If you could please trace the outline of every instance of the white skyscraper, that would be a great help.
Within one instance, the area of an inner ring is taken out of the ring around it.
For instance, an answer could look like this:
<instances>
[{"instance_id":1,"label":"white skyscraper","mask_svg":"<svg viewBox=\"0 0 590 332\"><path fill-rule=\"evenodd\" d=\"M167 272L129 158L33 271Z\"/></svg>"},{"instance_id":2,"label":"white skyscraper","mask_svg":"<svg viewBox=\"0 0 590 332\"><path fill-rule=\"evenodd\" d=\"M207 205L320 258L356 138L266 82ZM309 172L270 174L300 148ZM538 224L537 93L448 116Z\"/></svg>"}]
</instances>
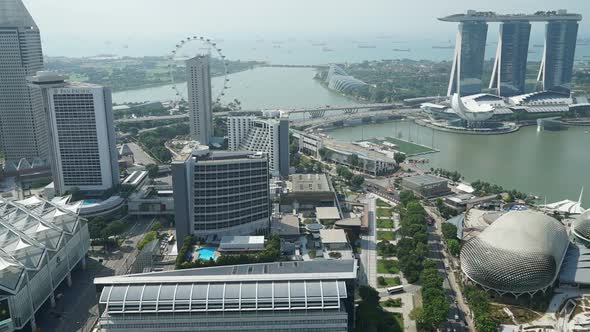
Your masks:
<instances>
[{"instance_id":1,"label":"white skyscraper","mask_svg":"<svg viewBox=\"0 0 590 332\"><path fill-rule=\"evenodd\" d=\"M16 165L22 157L33 163L39 157L43 162L48 158L47 129L40 90L31 89L28 85L26 77L33 75L43 67L43 60L39 29L28 11L20 0L0 0L0 149L4 154L6 161Z\"/></svg>"},{"instance_id":2,"label":"white skyscraper","mask_svg":"<svg viewBox=\"0 0 590 332\"><path fill-rule=\"evenodd\" d=\"M265 153L268 157L270 169L273 176L289 176L289 126L288 117L281 116L279 112L272 112L264 117L259 117L251 115L243 116L228 116L228 148L232 151L252 151Z\"/></svg>"},{"instance_id":3,"label":"white skyscraper","mask_svg":"<svg viewBox=\"0 0 590 332\"><path fill-rule=\"evenodd\" d=\"M94 192L100 192L111 188L119 183L118 157L116 147L112 110L111 89L98 85L83 83L65 82L63 77L51 72L39 72L32 80L32 84L41 88L48 118L50 151L52 163L52 170L56 194L60 195L74 187L78 187L81 191Z\"/></svg>"},{"instance_id":4,"label":"white skyscraper","mask_svg":"<svg viewBox=\"0 0 590 332\"><path fill-rule=\"evenodd\" d=\"M208 145L213 134L212 107L211 84L210 76L209 59L209 55L199 55L186 61L187 85L189 108L190 134L192 139L198 141L204 145Z\"/></svg>"}]
</instances>

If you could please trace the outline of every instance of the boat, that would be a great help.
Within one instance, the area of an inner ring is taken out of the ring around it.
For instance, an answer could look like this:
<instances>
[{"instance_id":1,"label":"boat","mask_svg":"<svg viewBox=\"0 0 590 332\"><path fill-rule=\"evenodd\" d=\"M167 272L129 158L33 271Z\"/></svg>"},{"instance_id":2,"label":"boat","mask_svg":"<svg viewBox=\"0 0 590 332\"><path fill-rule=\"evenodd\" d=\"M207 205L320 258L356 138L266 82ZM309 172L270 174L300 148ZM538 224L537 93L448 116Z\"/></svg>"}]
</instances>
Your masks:
<instances>
[{"instance_id":1,"label":"boat","mask_svg":"<svg viewBox=\"0 0 590 332\"><path fill-rule=\"evenodd\" d=\"M374 45L359 45L356 47L366 49L373 49L377 47Z\"/></svg>"},{"instance_id":2,"label":"boat","mask_svg":"<svg viewBox=\"0 0 590 332\"><path fill-rule=\"evenodd\" d=\"M408 48L409 49L400 49L396 48L394 49L393 50L393 51L400 52L409 52L412 51Z\"/></svg>"},{"instance_id":3,"label":"boat","mask_svg":"<svg viewBox=\"0 0 590 332\"><path fill-rule=\"evenodd\" d=\"M439 46L435 45L431 47L434 49L454 49L455 47L451 45L445 46Z\"/></svg>"},{"instance_id":4,"label":"boat","mask_svg":"<svg viewBox=\"0 0 590 332\"><path fill-rule=\"evenodd\" d=\"M328 45L324 42L321 42L317 43L313 42L315 43L312 43L312 46L325 46Z\"/></svg>"}]
</instances>

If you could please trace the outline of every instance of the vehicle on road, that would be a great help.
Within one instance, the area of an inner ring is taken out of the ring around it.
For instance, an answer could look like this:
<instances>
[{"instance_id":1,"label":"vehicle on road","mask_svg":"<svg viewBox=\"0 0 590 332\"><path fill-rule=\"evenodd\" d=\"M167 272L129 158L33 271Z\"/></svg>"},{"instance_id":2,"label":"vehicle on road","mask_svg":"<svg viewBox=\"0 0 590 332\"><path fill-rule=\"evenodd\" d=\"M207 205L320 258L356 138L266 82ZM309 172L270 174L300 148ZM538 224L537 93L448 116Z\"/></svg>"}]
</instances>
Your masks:
<instances>
[{"instance_id":1,"label":"vehicle on road","mask_svg":"<svg viewBox=\"0 0 590 332\"><path fill-rule=\"evenodd\" d=\"M404 291L404 289L402 285L398 286L396 286L387 288L387 291L389 295L399 293Z\"/></svg>"}]
</instances>

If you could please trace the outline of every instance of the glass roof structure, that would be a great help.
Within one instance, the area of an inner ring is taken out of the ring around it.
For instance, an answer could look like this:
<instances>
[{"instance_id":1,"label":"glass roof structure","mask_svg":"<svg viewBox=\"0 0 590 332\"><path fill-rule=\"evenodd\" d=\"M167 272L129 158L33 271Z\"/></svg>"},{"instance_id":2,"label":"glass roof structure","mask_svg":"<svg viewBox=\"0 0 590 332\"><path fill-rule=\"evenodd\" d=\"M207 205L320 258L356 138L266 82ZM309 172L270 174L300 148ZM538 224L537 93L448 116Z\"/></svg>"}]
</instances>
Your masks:
<instances>
[{"instance_id":1,"label":"glass roof structure","mask_svg":"<svg viewBox=\"0 0 590 332\"><path fill-rule=\"evenodd\" d=\"M184 312L290 310L323 309L340 309L341 299L345 299L351 295L347 293L346 281L356 279L356 260L332 260L319 262L280 262L191 269L97 278L94 284L103 286L98 304L105 305L107 314L141 312Z\"/></svg>"},{"instance_id":2,"label":"glass roof structure","mask_svg":"<svg viewBox=\"0 0 590 332\"><path fill-rule=\"evenodd\" d=\"M68 209L69 205L63 201L56 203L34 197L19 201L7 201L0 199L0 290L13 294L18 291L19 283L25 271L35 272L42 268L45 255L50 255L60 249L65 242L67 236L73 235L79 227L80 219L76 213Z\"/></svg>"},{"instance_id":3,"label":"glass roof structure","mask_svg":"<svg viewBox=\"0 0 590 332\"><path fill-rule=\"evenodd\" d=\"M242 311L275 310L279 309L292 310L340 308L340 300L348 297L345 281L330 280L326 281L294 281L231 283L186 283L110 285L103 288L100 298L99 303L105 305L109 313L149 312L234 311Z\"/></svg>"}]
</instances>

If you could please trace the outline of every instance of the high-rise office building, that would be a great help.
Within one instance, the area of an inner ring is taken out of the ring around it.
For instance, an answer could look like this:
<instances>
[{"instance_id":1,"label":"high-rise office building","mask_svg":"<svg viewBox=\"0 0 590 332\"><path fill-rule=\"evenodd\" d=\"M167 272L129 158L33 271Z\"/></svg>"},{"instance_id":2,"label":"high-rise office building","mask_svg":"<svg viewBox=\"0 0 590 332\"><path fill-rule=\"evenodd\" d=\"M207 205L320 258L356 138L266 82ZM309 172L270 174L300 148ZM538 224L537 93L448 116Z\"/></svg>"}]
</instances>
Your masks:
<instances>
[{"instance_id":1,"label":"high-rise office building","mask_svg":"<svg viewBox=\"0 0 590 332\"><path fill-rule=\"evenodd\" d=\"M455 50L448 90L448 96L458 93L461 96L476 94L481 92L482 84L482 77L485 51L485 47L488 27L487 23L478 21L468 21L459 23L459 30L457 34Z\"/></svg>"},{"instance_id":2,"label":"high-rise office building","mask_svg":"<svg viewBox=\"0 0 590 332\"><path fill-rule=\"evenodd\" d=\"M540 71L537 79L542 83L543 90L558 92L566 94L570 94L571 88L572 75L578 28L579 24L574 20L565 20L561 21L551 21L546 24L545 39L545 46Z\"/></svg>"},{"instance_id":3,"label":"high-rise office building","mask_svg":"<svg viewBox=\"0 0 590 332\"><path fill-rule=\"evenodd\" d=\"M571 90L571 82L578 27L578 23L583 17L579 14L569 13L565 10L549 11L539 11L529 15L519 14L499 14L492 12L481 12L469 10L464 14L456 14L440 18L441 21L459 23L459 31L457 37L450 81L448 91L449 96L457 92L460 96L476 94L481 92L481 83L485 51L487 28L488 22L497 22L501 23L496 59L490 84L490 88L495 88L500 96L512 96L526 93L525 86L526 66L531 27L530 22L546 22L545 46L538 81L542 82L542 89L565 94L569 94Z\"/></svg>"},{"instance_id":4,"label":"high-rise office building","mask_svg":"<svg viewBox=\"0 0 590 332\"><path fill-rule=\"evenodd\" d=\"M265 117L259 117L251 115L247 116L228 116L228 138L229 142L228 146L230 151L247 151L262 152L267 155L271 172L275 176L279 176L287 177L289 174L289 122L288 118L277 111Z\"/></svg>"},{"instance_id":5,"label":"high-rise office building","mask_svg":"<svg viewBox=\"0 0 590 332\"><path fill-rule=\"evenodd\" d=\"M16 165L22 157L31 162L45 162L48 156L47 133L46 121L40 91L28 87L27 76L33 75L43 67L43 59L39 29L21 0L1 0L0 5L0 149L4 154L6 161Z\"/></svg>"},{"instance_id":6,"label":"high-rise office building","mask_svg":"<svg viewBox=\"0 0 590 332\"><path fill-rule=\"evenodd\" d=\"M208 145L213 134L211 80L210 74L209 59L209 55L199 55L186 61L187 85L189 108L190 134L192 139L198 141L204 145Z\"/></svg>"},{"instance_id":7,"label":"high-rise office building","mask_svg":"<svg viewBox=\"0 0 590 332\"><path fill-rule=\"evenodd\" d=\"M268 160L264 154L248 152L209 151L208 147L194 144L189 144L180 152L178 160L172 162L172 169L175 215L178 245L182 246L182 240L188 235L194 235L200 238L206 238L210 236L220 238L225 235L249 235L259 231L268 230L270 217L270 193Z\"/></svg>"},{"instance_id":8,"label":"high-rise office building","mask_svg":"<svg viewBox=\"0 0 590 332\"><path fill-rule=\"evenodd\" d=\"M100 192L111 188L119 183L119 172L112 110L111 89L95 84L67 82L62 77L52 72L39 72L30 82L41 89L48 120L49 132L49 140L53 179L56 192L58 196L75 187L88 192Z\"/></svg>"},{"instance_id":9,"label":"high-rise office building","mask_svg":"<svg viewBox=\"0 0 590 332\"><path fill-rule=\"evenodd\" d=\"M495 88L499 96L512 96L525 93L525 82L528 52L529 40L531 28L531 24L527 21L508 21L500 24L500 30L496 56L489 88Z\"/></svg>"}]
</instances>

